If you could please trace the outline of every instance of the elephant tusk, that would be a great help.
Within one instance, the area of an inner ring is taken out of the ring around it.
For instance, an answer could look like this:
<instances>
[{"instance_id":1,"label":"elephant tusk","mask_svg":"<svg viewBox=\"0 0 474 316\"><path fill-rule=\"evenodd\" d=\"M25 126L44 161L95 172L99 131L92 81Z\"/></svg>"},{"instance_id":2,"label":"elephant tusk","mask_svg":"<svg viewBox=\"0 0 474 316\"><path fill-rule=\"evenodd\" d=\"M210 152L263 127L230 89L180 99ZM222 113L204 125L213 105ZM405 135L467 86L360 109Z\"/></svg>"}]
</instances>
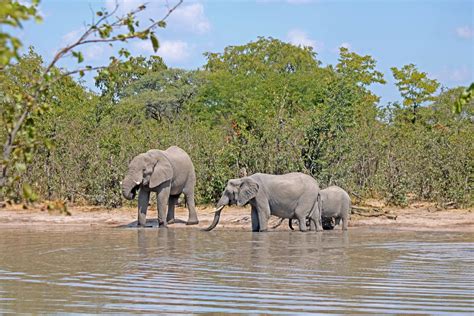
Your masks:
<instances>
[{"instance_id":1,"label":"elephant tusk","mask_svg":"<svg viewBox=\"0 0 474 316\"><path fill-rule=\"evenodd\" d=\"M217 208L214 210L206 212L202 212L205 214L213 214L222 210L225 206L220 206L222 207Z\"/></svg>"},{"instance_id":2,"label":"elephant tusk","mask_svg":"<svg viewBox=\"0 0 474 316\"><path fill-rule=\"evenodd\" d=\"M137 181L136 182L135 181L136 185L140 185L141 182Z\"/></svg>"}]
</instances>

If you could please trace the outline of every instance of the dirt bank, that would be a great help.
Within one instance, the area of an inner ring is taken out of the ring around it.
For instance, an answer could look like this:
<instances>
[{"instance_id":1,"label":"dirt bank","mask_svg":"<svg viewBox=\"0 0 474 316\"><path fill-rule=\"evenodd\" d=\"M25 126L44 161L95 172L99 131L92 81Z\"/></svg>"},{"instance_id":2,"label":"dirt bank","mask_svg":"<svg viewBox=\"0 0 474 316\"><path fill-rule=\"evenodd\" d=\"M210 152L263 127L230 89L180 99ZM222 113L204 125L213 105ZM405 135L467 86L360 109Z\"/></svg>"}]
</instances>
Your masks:
<instances>
[{"instance_id":1,"label":"dirt bank","mask_svg":"<svg viewBox=\"0 0 474 316\"><path fill-rule=\"evenodd\" d=\"M370 206L366 206L353 210L349 226L353 228L370 226L406 230L428 231L433 230L474 232L474 209L440 209L431 204L424 203L414 204L407 208L385 207L379 203L373 202ZM8 227L29 225L82 225L102 227L135 226L137 209L133 208L107 209L99 207L81 206L72 206L68 207L69 216L63 214L58 210L48 210L43 203L25 209L20 205L7 206L0 209L0 227ZM216 229L236 229L251 230L250 210L246 208L228 207L223 210L220 222ZM196 226L186 226L183 221L187 219L187 209L178 206L176 213L179 222L169 227L176 228L203 228L209 225L213 218L213 207L198 207L198 215L201 223ZM156 224L157 213L155 208L150 207L148 218L152 224ZM278 218L272 216L270 224L271 227L278 222ZM277 230L288 230L286 220Z\"/></svg>"}]
</instances>

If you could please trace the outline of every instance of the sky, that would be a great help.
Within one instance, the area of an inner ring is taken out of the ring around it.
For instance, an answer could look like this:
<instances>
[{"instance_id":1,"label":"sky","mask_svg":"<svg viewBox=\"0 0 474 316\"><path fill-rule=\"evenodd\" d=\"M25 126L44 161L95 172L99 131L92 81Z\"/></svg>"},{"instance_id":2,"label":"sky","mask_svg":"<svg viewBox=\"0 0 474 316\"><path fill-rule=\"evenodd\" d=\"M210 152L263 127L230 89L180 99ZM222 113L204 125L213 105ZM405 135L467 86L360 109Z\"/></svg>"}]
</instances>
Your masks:
<instances>
[{"instance_id":1,"label":"sky","mask_svg":"<svg viewBox=\"0 0 474 316\"><path fill-rule=\"evenodd\" d=\"M195 69L204 65L206 60L202 53L209 52L222 52L226 46L246 44L260 36L276 38L297 45L312 46L323 65L336 64L340 45L362 55L371 55L377 62L377 69L383 73L388 84L371 86L371 90L381 97L381 105L401 99L389 68L412 63L446 87L467 86L474 80L474 0L416 1L363 0L359 1L289 0L219 0L207 1L185 0L167 20L168 26L157 33L160 43L158 55L162 56L168 66L190 69ZM40 25L29 21L17 35L27 47L32 45L45 61L49 61L59 49L79 36L86 24L91 22L94 11L103 8L113 9L116 0L41 0L40 11L44 20ZM106 45L93 44L82 50L86 61L94 65L105 65L114 50ZM145 25L150 18L159 19L164 16L168 6L172 6L178 0L144 0L148 2L147 11L139 18ZM154 54L150 42L134 41L126 46L133 54L148 56ZM145 1L138 0L118 0L120 14L137 7ZM60 65L73 70L76 64L72 58ZM92 75L86 77L86 86L93 87Z\"/></svg>"}]
</instances>

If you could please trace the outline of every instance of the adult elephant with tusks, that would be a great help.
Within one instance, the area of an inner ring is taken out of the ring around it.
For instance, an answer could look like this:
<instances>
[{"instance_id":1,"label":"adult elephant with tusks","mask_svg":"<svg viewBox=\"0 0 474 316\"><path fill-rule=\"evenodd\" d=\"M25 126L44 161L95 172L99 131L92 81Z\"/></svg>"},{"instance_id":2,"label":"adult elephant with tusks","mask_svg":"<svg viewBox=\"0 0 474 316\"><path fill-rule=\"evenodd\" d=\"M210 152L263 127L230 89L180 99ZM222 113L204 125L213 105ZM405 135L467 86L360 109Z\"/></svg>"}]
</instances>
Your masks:
<instances>
[{"instance_id":1,"label":"adult elephant with tusks","mask_svg":"<svg viewBox=\"0 0 474 316\"><path fill-rule=\"evenodd\" d=\"M210 226L204 230L209 231L215 228L219 221L222 209L227 205L234 205L243 206L247 204L251 204L251 213L252 231L267 231L268 221L271 214L283 218L296 218L300 220L299 228L302 232L307 230L305 218L309 217L314 223L317 231L322 230L319 203L319 186L317 181L310 176L302 173L295 172L282 175L275 175L259 173L246 177L229 180L221 197L217 204L214 219Z\"/></svg>"},{"instance_id":2,"label":"adult elephant with tusks","mask_svg":"<svg viewBox=\"0 0 474 316\"><path fill-rule=\"evenodd\" d=\"M173 146L163 151L154 149L138 155L133 158L129 165L128 170L122 183L122 192L125 199L134 200L137 190L139 190L138 205L138 226L146 226L146 215L151 192L156 192L157 196L158 218L158 226L170 224L174 223L174 209L179 197L181 193L184 193L189 213L187 225L194 225L199 223L195 209L194 194L194 190L196 179L194 167L190 158L186 152L177 146ZM166 221L164 221L166 209L167 211Z\"/></svg>"}]
</instances>

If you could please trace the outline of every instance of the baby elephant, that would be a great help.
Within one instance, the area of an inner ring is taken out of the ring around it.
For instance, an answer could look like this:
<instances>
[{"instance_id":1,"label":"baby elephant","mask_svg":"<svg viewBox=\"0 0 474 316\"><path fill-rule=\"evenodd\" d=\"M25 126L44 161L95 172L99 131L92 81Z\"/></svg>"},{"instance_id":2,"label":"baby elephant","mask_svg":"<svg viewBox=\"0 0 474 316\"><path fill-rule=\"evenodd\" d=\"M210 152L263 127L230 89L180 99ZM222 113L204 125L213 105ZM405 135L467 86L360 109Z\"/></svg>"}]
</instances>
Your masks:
<instances>
[{"instance_id":1,"label":"baby elephant","mask_svg":"<svg viewBox=\"0 0 474 316\"><path fill-rule=\"evenodd\" d=\"M331 229L338 224L342 218L342 229L347 230L351 207L351 201L349 196L347 192L341 188L337 186L331 186L327 188L320 191L321 199L321 214L323 223L332 223L333 218L335 219L334 226L330 225L331 227L324 226L325 229Z\"/></svg>"},{"instance_id":2,"label":"baby elephant","mask_svg":"<svg viewBox=\"0 0 474 316\"><path fill-rule=\"evenodd\" d=\"M351 206L351 201L347 192L338 186L332 186L320 191L321 217L322 226L324 230L332 230L335 226L339 224L342 218L343 223L342 229L347 230L348 223ZM285 219L283 217L276 225L271 228L275 229L280 226ZM288 223L291 230L294 230L291 218ZM306 219L306 225L313 229L315 229L310 225L310 221Z\"/></svg>"}]
</instances>

